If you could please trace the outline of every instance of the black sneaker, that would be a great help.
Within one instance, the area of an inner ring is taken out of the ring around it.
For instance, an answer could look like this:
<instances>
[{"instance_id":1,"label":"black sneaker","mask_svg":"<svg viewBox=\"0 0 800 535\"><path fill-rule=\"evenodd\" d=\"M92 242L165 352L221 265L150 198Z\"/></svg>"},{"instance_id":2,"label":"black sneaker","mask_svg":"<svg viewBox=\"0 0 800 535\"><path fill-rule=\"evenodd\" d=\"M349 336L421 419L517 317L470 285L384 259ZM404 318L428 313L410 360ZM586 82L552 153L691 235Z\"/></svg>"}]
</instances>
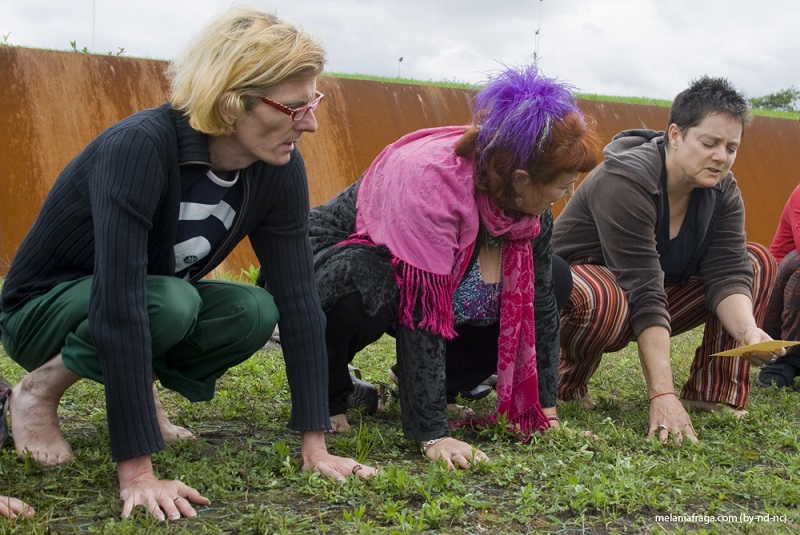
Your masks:
<instances>
[{"instance_id":1,"label":"black sneaker","mask_svg":"<svg viewBox=\"0 0 800 535\"><path fill-rule=\"evenodd\" d=\"M794 386L795 379L800 373L800 355L794 354L789 354L763 366L758 376L755 381L755 385L763 387L774 385L780 388L790 388Z\"/></svg>"},{"instance_id":2,"label":"black sneaker","mask_svg":"<svg viewBox=\"0 0 800 535\"><path fill-rule=\"evenodd\" d=\"M490 394L496 386L497 380L496 374L493 374L470 391L462 391L458 393L464 398L475 401L482 399Z\"/></svg>"},{"instance_id":3,"label":"black sneaker","mask_svg":"<svg viewBox=\"0 0 800 535\"><path fill-rule=\"evenodd\" d=\"M462 398L470 400L475 401L482 399L489 395L492 391L492 387L487 384L481 383L473 389L469 391L460 391L459 394Z\"/></svg>"},{"instance_id":4,"label":"black sneaker","mask_svg":"<svg viewBox=\"0 0 800 535\"><path fill-rule=\"evenodd\" d=\"M368 414L373 414L378 411L379 394L377 388L373 385L364 381L352 374L350 376L354 386L354 390L347 398L348 408L358 409Z\"/></svg>"}]
</instances>

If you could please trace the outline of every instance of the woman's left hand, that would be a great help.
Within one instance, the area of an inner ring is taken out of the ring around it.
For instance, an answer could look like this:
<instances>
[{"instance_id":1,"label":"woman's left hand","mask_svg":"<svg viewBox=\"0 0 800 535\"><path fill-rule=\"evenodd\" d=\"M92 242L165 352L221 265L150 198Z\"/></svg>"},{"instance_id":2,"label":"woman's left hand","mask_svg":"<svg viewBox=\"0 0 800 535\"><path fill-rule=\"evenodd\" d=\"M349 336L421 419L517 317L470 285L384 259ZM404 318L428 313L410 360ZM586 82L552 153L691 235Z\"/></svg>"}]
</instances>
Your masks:
<instances>
[{"instance_id":1,"label":"woman's left hand","mask_svg":"<svg viewBox=\"0 0 800 535\"><path fill-rule=\"evenodd\" d=\"M319 473L329 478L344 481L346 477L353 475L366 479L370 476L377 474L378 469L358 463L354 459L336 456L326 452L304 462L303 469Z\"/></svg>"},{"instance_id":2,"label":"woman's left hand","mask_svg":"<svg viewBox=\"0 0 800 535\"><path fill-rule=\"evenodd\" d=\"M771 351L750 351L741 356L752 365L759 367L764 365L772 361L781 356L785 355L786 351L784 347ZM751 327L745 331L742 341L742 345L749 345L772 340L770 336L761 329L756 327Z\"/></svg>"},{"instance_id":3,"label":"woman's left hand","mask_svg":"<svg viewBox=\"0 0 800 535\"><path fill-rule=\"evenodd\" d=\"M320 430L306 431L301 434L301 452L303 460L303 470L310 470L321 474L329 478L344 481L347 476L356 475L364 479L377 473L377 469L363 465L352 459L333 455L328 452L325 443L325 432Z\"/></svg>"},{"instance_id":4,"label":"woman's left hand","mask_svg":"<svg viewBox=\"0 0 800 535\"><path fill-rule=\"evenodd\" d=\"M547 419L549 424L549 428L560 428L560 421L557 414L557 410L555 406L553 407L542 407L542 411L544 415Z\"/></svg>"},{"instance_id":5,"label":"woman's left hand","mask_svg":"<svg viewBox=\"0 0 800 535\"><path fill-rule=\"evenodd\" d=\"M469 444L451 437L448 437L428 447L424 455L431 460L445 459L447 465L450 470L454 470L456 464L464 469L469 469L474 462L486 462L490 459L481 450L474 448Z\"/></svg>"}]
</instances>

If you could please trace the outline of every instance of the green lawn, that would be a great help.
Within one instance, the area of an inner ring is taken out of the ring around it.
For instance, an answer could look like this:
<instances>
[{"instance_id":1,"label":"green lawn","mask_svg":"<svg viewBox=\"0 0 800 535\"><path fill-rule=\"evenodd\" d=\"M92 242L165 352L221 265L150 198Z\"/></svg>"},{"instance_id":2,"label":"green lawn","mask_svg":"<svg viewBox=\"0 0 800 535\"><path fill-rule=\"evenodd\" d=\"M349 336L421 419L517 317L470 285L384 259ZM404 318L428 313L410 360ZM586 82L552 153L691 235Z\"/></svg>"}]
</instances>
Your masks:
<instances>
[{"instance_id":1,"label":"green lawn","mask_svg":"<svg viewBox=\"0 0 800 535\"><path fill-rule=\"evenodd\" d=\"M366 80L387 83L396 83L414 85L425 85L463 89L475 90L479 89L479 85L471 84L455 80L436 81L432 80L424 81L405 78L391 78L343 73L327 73L324 75L339 78ZM653 106L671 107L671 100L657 99L645 97L607 95L584 93L576 93L577 99L604 101ZM779 111L760 108L752 108L752 113L757 116L780 118L795 120L800 120L800 112Z\"/></svg>"},{"instance_id":2,"label":"green lawn","mask_svg":"<svg viewBox=\"0 0 800 535\"><path fill-rule=\"evenodd\" d=\"M354 433L328 438L331 451L382 467L381 474L370 481L350 480L343 484L299 471L299 437L285 428L290 406L280 350L263 350L222 378L213 402L194 404L164 390L161 399L174 422L191 428L200 439L170 446L153 457L160 477L182 479L210 498L213 504L200 508L198 518L159 525L141 511L121 522L115 466L110 460L102 388L85 380L66 393L60 412L66 437L74 448L74 460L67 466L44 470L30 461L18 461L11 447L1 451L0 472L4 490L36 506L36 519L22 522L0 520L1 533L331 533L495 533L796 533L800 527L800 436L798 391L754 390L748 418L740 421L722 413L694 415L693 421L701 439L698 444L666 445L645 439L649 408L634 344L619 353L607 355L589 390L599 405L588 412L571 403L561 406L560 414L570 430L539 436L529 446L515 442L496 430L456 430L456 435L475 443L491 457L491 463L470 471L451 472L422 458L415 446L401 436L397 402L390 403L387 412L372 416L351 415ZM366 380L383 380L394 357L393 340L388 337L356 356ZM677 387L684 382L700 330L672 339ZM3 354L0 358L0 372L13 381L19 380L22 371ZM476 410L491 410L494 394L475 405ZM576 431L593 430L601 440L586 439Z\"/></svg>"}]
</instances>

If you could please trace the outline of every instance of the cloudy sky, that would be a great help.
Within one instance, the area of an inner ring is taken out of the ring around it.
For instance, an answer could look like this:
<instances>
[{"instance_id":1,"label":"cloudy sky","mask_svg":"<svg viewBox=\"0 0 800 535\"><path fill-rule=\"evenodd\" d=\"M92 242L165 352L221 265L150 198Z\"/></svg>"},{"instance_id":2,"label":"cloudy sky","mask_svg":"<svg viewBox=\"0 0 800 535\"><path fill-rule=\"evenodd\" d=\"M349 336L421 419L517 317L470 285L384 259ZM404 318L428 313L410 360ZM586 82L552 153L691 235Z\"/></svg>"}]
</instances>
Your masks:
<instances>
[{"instance_id":1,"label":"cloudy sky","mask_svg":"<svg viewBox=\"0 0 800 535\"><path fill-rule=\"evenodd\" d=\"M794 86L800 88L800 3L796 0L274 0L270 2L255 0L250 3L303 27L322 41L329 54L328 72L479 83L502 64L516 65L537 60L546 75L570 82L582 93L671 99L693 79L704 74L727 77L750 97L762 96ZM70 41L99 53L118 52L121 47L127 56L169 59L211 19L233 4L227 0L0 0L0 42L15 45L70 50Z\"/></svg>"}]
</instances>

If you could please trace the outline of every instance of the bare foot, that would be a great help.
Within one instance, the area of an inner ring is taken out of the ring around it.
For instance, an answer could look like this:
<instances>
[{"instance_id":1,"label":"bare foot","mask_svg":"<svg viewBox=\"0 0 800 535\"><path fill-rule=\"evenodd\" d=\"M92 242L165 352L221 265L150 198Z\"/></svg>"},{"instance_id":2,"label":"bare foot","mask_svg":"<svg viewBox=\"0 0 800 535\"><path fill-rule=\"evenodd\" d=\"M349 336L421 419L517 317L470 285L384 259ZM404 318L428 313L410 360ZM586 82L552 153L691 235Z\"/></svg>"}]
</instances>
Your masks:
<instances>
[{"instance_id":1,"label":"bare foot","mask_svg":"<svg viewBox=\"0 0 800 535\"><path fill-rule=\"evenodd\" d=\"M581 407L586 410L592 410L595 408L596 404L589 394L586 395L578 399Z\"/></svg>"},{"instance_id":2,"label":"bare foot","mask_svg":"<svg viewBox=\"0 0 800 535\"><path fill-rule=\"evenodd\" d=\"M350 426L345 414L339 414L330 416L330 423L332 428L332 432L337 433L341 433L350 431Z\"/></svg>"},{"instance_id":3,"label":"bare foot","mask_svg":"<svg viewBox=\"0 0 800 535\"><path fill-rule=\"evenodd\" d=\"M170 422L164 409L160 402L155 384L153 386L153 394L157 418L163 439L167 443L173 443L182 440L194 440L196 437L191 431L181 426L176 425Z\"/></svg>"},{"instance_id":4,"label":"bare foot","mask_svg":"<svg viewBox=\"0 0 800 535\"><path fill-rule=\"evenodd\" d=\"M593 410L596 405L593 399L588 393L584 396L579 398L571 398L567 400L563 400L559 398L557 401L558 404L574 401L578 402L581 407L586 410Z\"/></svg>"},{"instance_id":5,"label":"bare foot","mask_svg":"<svg viewBox=\"0 0 800 535\"><path fill-rule=\"evenodd\" d=\"M448 416L452 419L458 420L462 420L476 416L473 409L454 403L448 403L447 408Z\"/></svg>"},{"instance_id":6,"label":"bare foot","mask_svg":"<svg viewBox=\"0 0 800 535\"><path fill-rule=\"evenodd\" d=\"M731 411L734 417L738 419L743 418L749 414L747 410L734 408L726 404L702 400L691 400L681 399L681 402L687 411L702 412L725 411Z\"/></svg>"},{"instance_id":7,"label":"bare foot","mask_svg":"<svg viewBox=\"0 0 800 535\"><path fill-rule=\"evenodd\" d=\"M13 390L9 400L9 411L11 423L11 433L18 456L23 459L28 451L37 463L47 467L60 465L68 463L72 457L72 450L61 432L57 412L60 396L54 399L32 392L31 384L36 385L36 381L30 379L32 374L28 374Z\"/></svg>"},{"instance_id":8,"label":"bare foot","mask_svg":"<svg viewBox=\"0 0 800 535\"><path fill-rule=\"evenodd\" d=\"M7 517L13 519L20 517L30 518L35 512L34 508L23 502L22 501L12 497L0 496L0 516Z\"/></svg>"},{"instance_id":9,"label":"bare foot","mask_svg":"<svg viewBox=\"0 0 800 535\"><path fill-rule=\"evenodd\" d=\"M577 430L564 426L560 425L559 421L550 421L550 428L545 431L563 432L576 437L589 438L595 440L601 440L598 435L589 430L582 430L584 431Z\"/></svg>"}]
</instances>

